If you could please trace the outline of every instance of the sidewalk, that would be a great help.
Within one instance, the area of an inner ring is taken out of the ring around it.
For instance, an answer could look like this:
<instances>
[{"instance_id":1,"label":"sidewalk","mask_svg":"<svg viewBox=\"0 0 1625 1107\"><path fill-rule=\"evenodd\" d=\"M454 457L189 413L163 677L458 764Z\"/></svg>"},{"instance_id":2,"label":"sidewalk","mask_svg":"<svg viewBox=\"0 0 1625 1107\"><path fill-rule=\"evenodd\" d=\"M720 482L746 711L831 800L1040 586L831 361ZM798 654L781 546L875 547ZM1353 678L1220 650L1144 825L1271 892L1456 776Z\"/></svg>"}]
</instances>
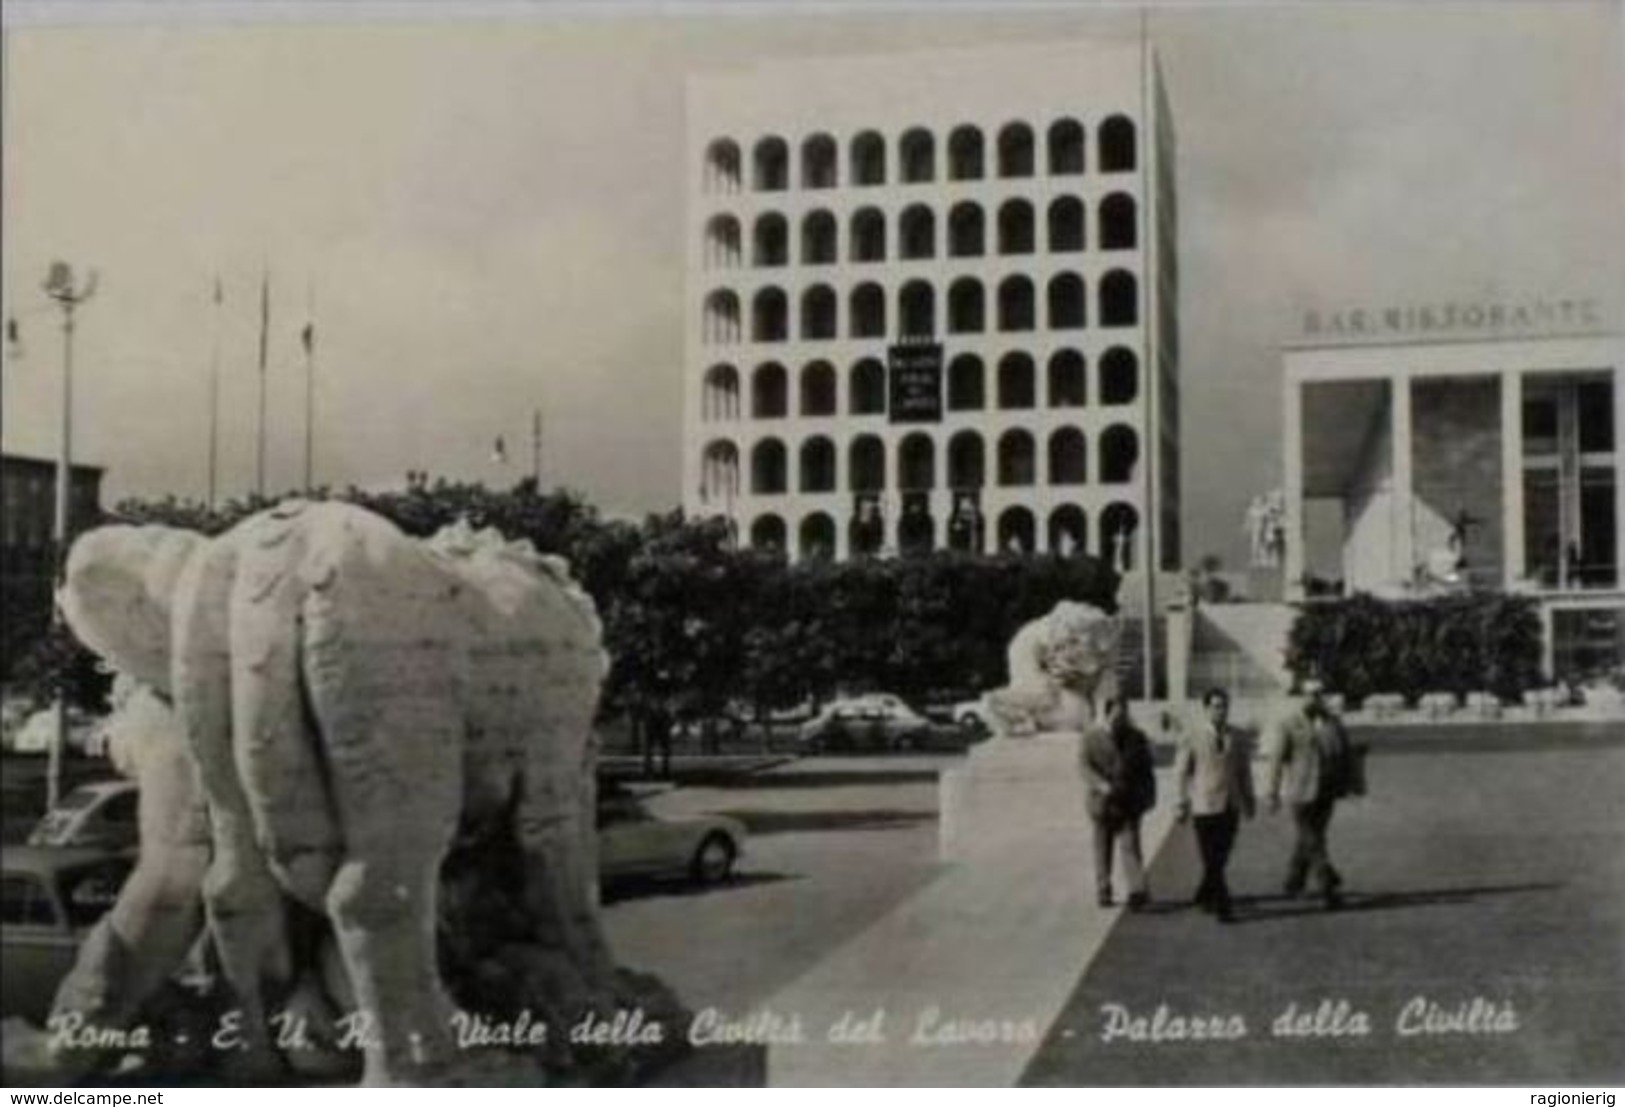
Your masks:
<instances>
[{"instance_id":1,"label":"sidewalk","mask_svg":"<svg viewBox=\"0 0 1625 1107\"><path fill-rule=\"evenodd\" d=\"M1096 906L1080 783L1071 773L1042 781L1025 802L1011 805L996 837L977 842L976 858L949 866L941 877L761 1005L764 1011L799 1016L803 1042L770 1046L767 1077L773 1086L1013 1086L1066 1003L1075 984L1116 925L1123 909ZM1162 802L1141 828L1146 857L1154 856L1170 827L1172 806L1166 773L1158 774ZM883 1011L882 1041L832 1043L827 1032L848 1015L850 1025Z\"/></svg>"}]
</instances>

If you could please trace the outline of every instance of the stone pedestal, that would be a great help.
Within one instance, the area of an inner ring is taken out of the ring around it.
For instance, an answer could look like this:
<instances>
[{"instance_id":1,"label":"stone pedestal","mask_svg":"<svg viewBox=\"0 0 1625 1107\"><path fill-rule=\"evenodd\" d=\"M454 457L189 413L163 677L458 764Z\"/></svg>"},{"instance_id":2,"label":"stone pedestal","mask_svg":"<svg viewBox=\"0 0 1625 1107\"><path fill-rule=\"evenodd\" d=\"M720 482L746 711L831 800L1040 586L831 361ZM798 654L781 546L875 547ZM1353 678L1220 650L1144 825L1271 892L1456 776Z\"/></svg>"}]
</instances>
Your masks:
<instances>
[{"instance_id":1,"label":"stone pedestal","mask_svg":"<svg viewBox=\"0 0 1625 1107\"><path fill-rule=\"evenodd\" d=\"M1078 769L1081 737L1077 731L1046 731L1027 737L995 737L972 749L963 764L942 772L940 787L939 850L943 861L962 861L1002 854L1028 840L1057 840L1077 843L1079 850L1087 850L1089 830L1083 782Z\"/></svg>"}]
</instances>

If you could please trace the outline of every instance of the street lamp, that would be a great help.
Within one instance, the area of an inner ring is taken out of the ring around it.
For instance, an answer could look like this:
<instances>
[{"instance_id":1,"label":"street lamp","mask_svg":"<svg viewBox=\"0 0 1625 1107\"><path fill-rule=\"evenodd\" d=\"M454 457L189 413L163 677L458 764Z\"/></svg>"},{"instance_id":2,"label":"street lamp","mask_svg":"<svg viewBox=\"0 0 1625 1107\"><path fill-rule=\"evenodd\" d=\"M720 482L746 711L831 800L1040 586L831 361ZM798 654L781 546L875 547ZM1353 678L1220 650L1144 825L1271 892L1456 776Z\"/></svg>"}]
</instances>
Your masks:
<instances>
[{"instance_id":1,"label":"street lamp","mask_svg":"<svg viewBox=\"0 0 1625 1107\"><path fill-rule=\"evenodd\" d=\"M52 261L43 287L44 291L62 309L64 337L60 434L56 474L54 528L54 588L59 589L64 585L70 522L69 512L71 475L73 334L75 309L94 295L97 283L96 273L91 271L82 285L77 285L71 267L63 261ZM60 799L62 758L66 746L68 662L64 656L57 673L56 703L57 725L50 749L47 785L47 809L54 809ZM53 626L62 626L61 604L53 602Z\"/></svg>"}]
</instances>

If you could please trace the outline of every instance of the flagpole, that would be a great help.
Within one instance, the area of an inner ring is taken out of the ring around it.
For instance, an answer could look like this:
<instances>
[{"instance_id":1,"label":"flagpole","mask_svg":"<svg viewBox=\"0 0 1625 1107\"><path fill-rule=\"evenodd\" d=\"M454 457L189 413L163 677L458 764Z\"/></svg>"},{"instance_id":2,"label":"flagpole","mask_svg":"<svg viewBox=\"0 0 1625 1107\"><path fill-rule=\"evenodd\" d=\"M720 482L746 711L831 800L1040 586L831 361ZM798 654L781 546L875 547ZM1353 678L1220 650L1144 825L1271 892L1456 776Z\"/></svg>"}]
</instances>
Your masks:
<instances>
[{"instance_id":1,"label":"flagpole","mask_svg":"<svg viewBox=\"0 0 1625 1107\"><path fill-rule=\"evenodd\" d=\"M212 513L217 503L220 330L220 322L223 294L220 279L216 275L212 299L213 307L211 326L211 346L209 388L209 416L207 482L207 506Z\"/></svg>"},{"instance_id":2,"label":"flagpole","mask_svg":"<svg viewBox=\"0 0 1625 1107\"><path fill-rule=\"evenodd\" d=\"M262 272L261 307L261 324L258 351L258 406L256 452L256 492L258 497L264 499L266 491L266 445L268 340L270 305L268 265Z\"/></svg>"},{"instance_id":3,"label":"flagpole","mask_svg":"<svg viewBox=\"0 0 1625 1107\"><path fill-rule=\"evenodd\" d=\"M313 489L314 423L315 412L314 397L315 358L314 305L314 282L312 278L307 288L307 323L302 333L306 367L304 466L304 486L307 496Z\"/></svg>"},{"instance_id":4,"label":"flagpole","mask_svg":"<svg viewBox=\"0 0 1625 1107\"><path fill-rule=\"evenodd\" d=\"M533 411L533 479L538 495L541 491L543 424L542 410L538 408Z\"/></svg>"}]
</instances>

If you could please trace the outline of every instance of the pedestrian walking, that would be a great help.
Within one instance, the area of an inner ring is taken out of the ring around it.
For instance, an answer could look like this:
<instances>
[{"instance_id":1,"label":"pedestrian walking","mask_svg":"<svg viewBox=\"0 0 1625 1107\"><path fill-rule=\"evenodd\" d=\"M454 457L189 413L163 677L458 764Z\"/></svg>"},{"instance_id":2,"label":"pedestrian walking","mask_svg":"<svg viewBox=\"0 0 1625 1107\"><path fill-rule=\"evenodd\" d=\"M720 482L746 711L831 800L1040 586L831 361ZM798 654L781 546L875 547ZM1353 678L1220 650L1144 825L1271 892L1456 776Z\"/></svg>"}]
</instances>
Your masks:
<instances>
[{"instance_id":1,"label":"pedestrian walking","mask_svg":"<svg viewBox=\"0 0 1625 1107\"><path fill-rule=\"evenodd\" d=\"M1099 906L1113 905L1112 871L1114 854L1120 854L1129 910L1141 910L1149 900L1140 840L1141 817L1155 805L1155 780L1149 739L1131 721L1126 702L1113 696L1103 701L1101 722L1085 731L1081 744L1080 767L1086 786L1086 807L1091 820L1095 875Z\"/></svg>"},{"instance_id":2,"label":"pedestrian walking","mask_svg":"<svg viewBox=\"0 0 1625 1107\"><path fill-rule=\"evenodd\" d=\"M1268 808L1273 815L1280 810L1283 794L1291 810L1296 838L1282 890L1289 896L1301 895L1312 880L1329 910L1340 906L1342 878L1329 858L1328 829L1337 801L1360 790L1360 766L1343 724L1325 702L1319 682L1307 682L1303 700L1277 723L1266 751L1265 788Z\"/></svg>"},{"instance_id":3,"label":"pedestrian walking","mask_svg":"<svg viewBox=\"0 0 1625 1107\"><path fill-rule=\"evenodd\" d=\"M1229 694L1214 688L1203 695L1204 720L1181 735L1173 770L1179 796L1177 814L1180 821L1191 820L1204 872L1193 902L1225 923L1233 920L1233 907L1225 873L1242 817L1253 818L1256 808L1251 769L1251 745L1244 734L1229 726Z\"/></svg>"}]
</instances>

